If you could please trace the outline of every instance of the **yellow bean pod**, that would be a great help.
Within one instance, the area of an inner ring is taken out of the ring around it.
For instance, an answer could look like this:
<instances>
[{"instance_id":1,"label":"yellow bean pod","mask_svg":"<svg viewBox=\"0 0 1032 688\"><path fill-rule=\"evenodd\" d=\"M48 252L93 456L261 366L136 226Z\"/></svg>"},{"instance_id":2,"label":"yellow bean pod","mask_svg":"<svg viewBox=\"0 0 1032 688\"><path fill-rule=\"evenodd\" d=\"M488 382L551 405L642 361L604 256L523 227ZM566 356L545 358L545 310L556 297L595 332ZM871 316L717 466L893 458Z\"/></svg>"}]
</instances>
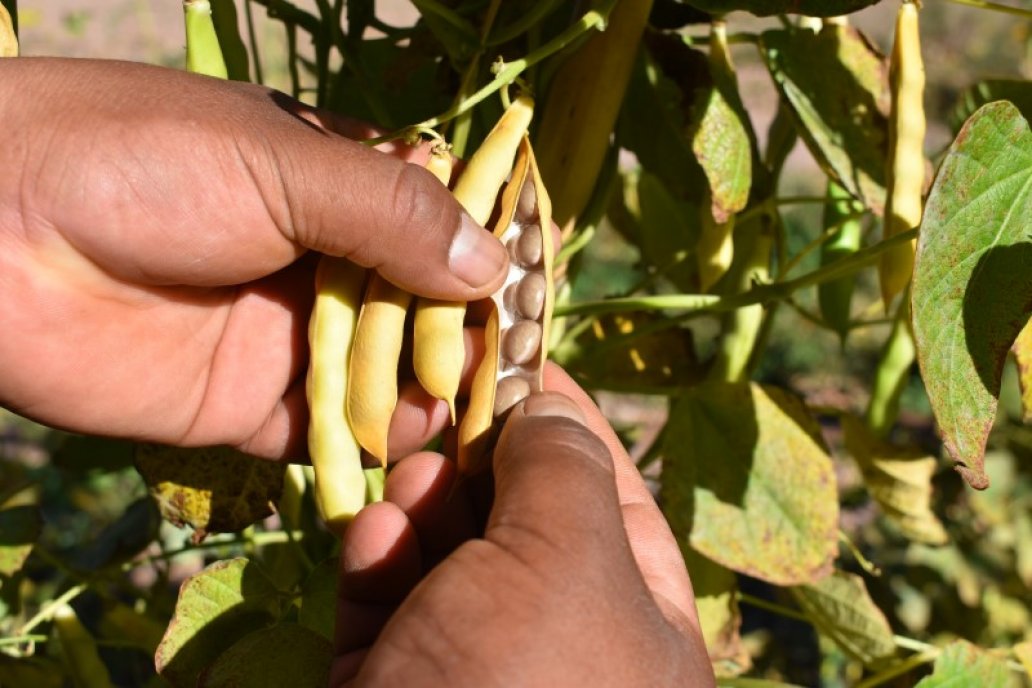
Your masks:
<instances>
[{"instance_id":1,"label":"yellow bean pod","mask_svg":"<svg viewBox=\"0 0 1032 688\"><path fill-rule=\"evenodd\" d=\"M410 293L392 284L378 274L373 274L366 289L349 361L348 390L346 409L348 421L361 447L377 458L386 467L388 434L391 419L398 400L397 372L404 336L405 319L412 297ZM454 161L446 151L433 152L426 168L444 185L448 186Z\"/></svg>"},{"instance_id":2,"label":"yellow bean pod","mask_svg":"<svg viewBox=\"0 0 1032 688\"><path fill-rule=\"evenodd\" d=\"M12 18L4 6L0 3L0 58L7 57L17 57L19 52L18 41Z\"/></svg>"},{"instance_id":3,"label":"yellow bean pod","mask_svg":"<svg viewBox=\"0 0 1032 688\"><path fill-rule=\"evenodd\" d=\"M495 431L510 408L531 393L542 390L544 364L547 357L548 332L554 303L552 225L552 209L528 138L524 137L513 172L502 198L501 212L493 233L509 248L510 260L509 272L503 287L492 296L492 306L485 329L485 355L476 372L471 389L468 409L459 428L457 465L460 473L471 474L485 468L485 460L495 440Z\"/></svg>"},{"instance_id":4,"label":"yellow bean pod","mask_svg":"<svg viewBox=\"0 0 1032 688\"><path fill-rule=\"evenodd\" d=\"M321 516L329 528L340 535L366 502L366 480L362 468L360 446L348 423L345 411L348 374L348 362L361 302L365 271L342 258L323 256L316 271L316 298L309 326L310 360L307 381L307 391L310 413L308 445L315 476L315 501Z\"/></svg>"},{"instance_id":5,"label":"yellow bean pod","mask_svg":"<svg viewBox=\"0 0 1032 688\"><path fill-rule=\"evenodd\" d=\"M923 149L926 125L923 101L925 74L921 52L919 29L919 10L916 3L907 1L900 6L897 17L890 72L892 99L890 122L890 141L887 197L884 221L884 238L889 238L920 225L922 215L922 194L924 186L925 164ZM886 311L895 297L905 288L912 276L915 250L915 240L883 253L879 268L882 296Z\"/></svg>"},{"instance_id":6,"label":"yellow bean pod","mask_svg":"<svg viewBox=\"0 0 1032 688\"><path fill-rule=\"evenodd\" d=\"M419 298L416 306L414 324L414 367L417 378L424 389L434 397L445 400L449 404L453 425L455 421L455 400L465 360L463 324L466 306L464 302L453 302ZM499 190L511 171L516 152L529 126L533 111L533 100L523 95L510 105L468 163L453 191L454 196L476 222L482 225L487 225L494 208Z\"/></svg>"}]
</instances>

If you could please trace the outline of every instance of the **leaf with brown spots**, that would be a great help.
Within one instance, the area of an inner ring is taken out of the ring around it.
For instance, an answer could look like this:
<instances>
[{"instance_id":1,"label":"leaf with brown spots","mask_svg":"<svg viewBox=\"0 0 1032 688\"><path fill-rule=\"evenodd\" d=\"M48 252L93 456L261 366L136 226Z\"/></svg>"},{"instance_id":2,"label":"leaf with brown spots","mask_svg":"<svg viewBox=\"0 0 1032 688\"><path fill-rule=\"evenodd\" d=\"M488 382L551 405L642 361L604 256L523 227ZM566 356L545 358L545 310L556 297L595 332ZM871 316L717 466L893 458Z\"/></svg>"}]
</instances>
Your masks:
<instances>
[{"instance_id":1,"label":"leaf with brown spots","mask_svg":"<svg viewBox=\"0 0 1032 688\"><path fill-rule=\"evenodd\" d=\"M753 384L716 383L689 389L673 409L667 427L662 485L663 509L676 535L706 557L730 569L779 585L794 585L817 581L829 572L837 550L838 499L832 463L820 438L819 428L799 399L779 389Z\"/></svg>"},{"instance_id":2,"label":"leaf with brown spots","mask_svg":"<svg viewBox=\"0 0 1032 688\"><path fill-rule=\"evenodd\" d=\"M982 107L965 125L943 161L928 199L918 241L911 297L915 340L922 376L943 441L959 472L971 486L983 490L990 483L983 466L986 443L995 418L1005 357L1032 312L1032 131L1015 106L1002 100Z\"/></svg>"}]
</instances>

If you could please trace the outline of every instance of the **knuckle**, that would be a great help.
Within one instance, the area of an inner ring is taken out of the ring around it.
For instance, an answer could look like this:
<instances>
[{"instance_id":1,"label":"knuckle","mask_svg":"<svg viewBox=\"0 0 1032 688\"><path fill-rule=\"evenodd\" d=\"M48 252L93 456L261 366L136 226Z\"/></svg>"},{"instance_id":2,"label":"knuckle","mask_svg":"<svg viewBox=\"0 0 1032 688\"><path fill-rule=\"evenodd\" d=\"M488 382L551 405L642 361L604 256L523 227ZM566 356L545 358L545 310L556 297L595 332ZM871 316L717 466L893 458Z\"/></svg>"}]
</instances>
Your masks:
<instances>
[{"instance_id":1,"label":"knuckle","mask_svg":"<svg viewBox=\"0 0 1032 688\"><path fill-rule=\"evenodd\" d=\"M390 191L390 204L388 210L388 221L393 228L403 228L408 231L428 232L441 227L445 224L448 205L439 202L439 194L435 193L435 185L440 185L432 176L419 166L407 163L398 164Z\"/></svg>"}]
</instances>

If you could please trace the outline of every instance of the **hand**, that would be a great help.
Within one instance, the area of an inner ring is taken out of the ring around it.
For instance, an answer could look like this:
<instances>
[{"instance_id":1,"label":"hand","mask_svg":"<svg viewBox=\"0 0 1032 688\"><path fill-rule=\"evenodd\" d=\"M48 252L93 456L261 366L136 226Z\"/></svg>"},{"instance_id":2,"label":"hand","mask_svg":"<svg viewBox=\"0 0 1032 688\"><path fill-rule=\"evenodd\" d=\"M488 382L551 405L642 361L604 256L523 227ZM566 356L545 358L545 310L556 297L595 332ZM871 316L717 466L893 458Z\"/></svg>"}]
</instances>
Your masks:
<instances>
[{"instance_id":1,"label":"hand","mask_svg":"<svg viewBox=\"0 0 1032 688\"><path fill-rule=\"evenodd\" d=\"M371 131L264 88L131 63L19 58L0 61L0 256L0 404L44 423L74 430L186 445L229 444L265 457L304 457L306 340L312 293L312 260L302 257L310 249L349 258L419 295L466 300L484 297L502 283L504 247L466 216L447 190L421 167L426 151L405 148L390 156L349 139L369 136Z\"/></svg>"},{"instance_id":2,"label":"hand","mask_svg":"<svg viewBox=\"0 0 1032 688\"><path fill-rule=\"evenodd\" d=\"M535 395L513 410L494 453L494 497L484 529L478 525L477 484L457 481L452 464L439 455L423 451L401 460L387 477L385 501L363 509L347 532L343 543L336 658L331 677L332 686L437 686L490 688L494 686L710 686L715 685L698 624L691 585L675 540L631 460L591 401L557 366L547 368L546 387L564 392Z\"/></svg>"}]
</instances>

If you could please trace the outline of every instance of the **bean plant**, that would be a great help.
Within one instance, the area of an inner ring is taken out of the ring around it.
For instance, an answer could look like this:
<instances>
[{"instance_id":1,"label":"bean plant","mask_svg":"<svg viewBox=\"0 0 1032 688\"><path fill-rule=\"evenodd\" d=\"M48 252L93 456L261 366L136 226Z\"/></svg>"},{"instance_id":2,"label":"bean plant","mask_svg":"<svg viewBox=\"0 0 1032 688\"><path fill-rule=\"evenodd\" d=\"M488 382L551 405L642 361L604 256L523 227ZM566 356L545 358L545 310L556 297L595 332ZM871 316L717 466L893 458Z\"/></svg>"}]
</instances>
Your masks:
<instances>
[{"instance_id":1,"label":"bean plant","mask_svg":"<svg viewBox=\"0 0 1032 688\"><path fill-rule=\"evenodd\" d=\"M927 78L928 15L952 1L975 19L1005 12L1026 28L1032 11L982 0L738 0L417 0L404 26L387 23L372 0L184 0L185 69L218 78L282 84L299 100L377 125L383 134L365 143L428 144L448 160L472 157L512 102L534 103L524 156L562 238L534 314L545 352L598 398L638 463L680 544L694 585L707 648L721 686L1021 686L1032 678L1032 332L1032 131L1032 81L985 79L949 93ZM6 415L0 497L0 686L325 686L331 656L338 534L358 507L381 498L385 469L360 466L359 442L380 459L395 393L357 408L358 440L313 429L312 466L272 464L225 447L182 449L61 433ZM328 261L320 273L311 357L318 362L350 341L359 309L379 302L374 328L393 328L392 349L371 351L357 376L368 389L393 384L409 297L375 276L361 307L363 277ZM345 423L343 415L322 412L343 405L346 363L321 364L311 402L315 424ZM254 26L262 15L278 23L286 64L278 75ZM0 57L18 55L16 0L4 0L0 10ZM763 104L744 86L743 63L765 75ZM881 49L858 27L857 14L880 21ZM447 311L460 341L464 303ZM494 186L479 214L490 218ZM495 400L493 368L483 385Z\"/></svg>"}]
</instances>

